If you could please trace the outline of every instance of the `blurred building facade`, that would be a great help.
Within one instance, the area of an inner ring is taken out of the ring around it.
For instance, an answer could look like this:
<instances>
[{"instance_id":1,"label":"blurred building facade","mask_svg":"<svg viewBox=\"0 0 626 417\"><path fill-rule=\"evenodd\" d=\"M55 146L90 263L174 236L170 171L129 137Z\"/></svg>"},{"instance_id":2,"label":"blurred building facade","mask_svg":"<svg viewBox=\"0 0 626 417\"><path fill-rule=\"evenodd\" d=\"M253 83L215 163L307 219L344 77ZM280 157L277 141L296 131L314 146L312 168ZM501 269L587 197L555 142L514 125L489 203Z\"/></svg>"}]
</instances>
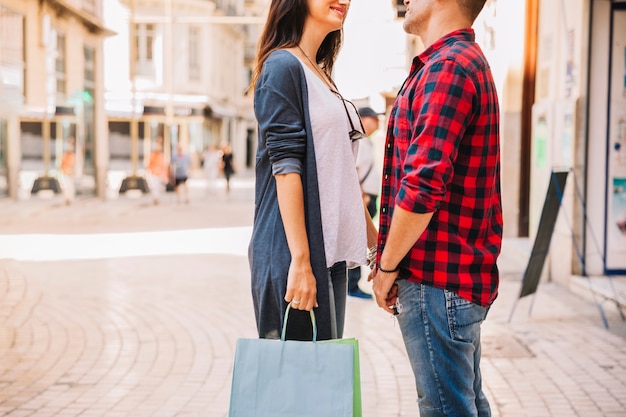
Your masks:
<instances>
[{"instance_id":1,"label":"blurred building facade","mask_svg":"<svg viewBox=\"0 0 626 417\"><path fill-rule=\"evenodd\" d=\"M75 148L79 190L105 198L108 191L116 189L124 176L142 174L151 150L159 140L164 142L167 157L179 143L193 156L197 165L200 152L210 144L231 144L239 169L252 164L255 138L251 96L245 94L250 77L261 13L265 10L260 2L244 0L0 0L0 194L16 198L26 198L44 184L54 189L61 155L67 147Z\"/></svg>"},{"instance_id":2,"label":"blurred building facade","mask_svg":"<svg viewBox=\"0 0 626 417\"><path fill-rule=\"evenodd\" d=\"M562 192L562 202L553 235L544 275L567 286L571 275L626 275L626 161L623 157L626 138L626 0L583 0L551 1L527 0L525 59L521 125L522 136L520 152L522 163L520 187L520 201L528 206L527 219L520 219L531 237L536 236L549 183L553 172L568 172L568 179Z\"/></svg>"},{"instance_id":3,"label":"blurred building facade","mask_svg":"<svg viewBox=\"0 0 626 417\"><path fill-rule=\"evenodd\" d=\"M0 193L17 199L21 191L28 191L37 177L55 179L62 153L68 148L75 149L81 176L95 188L95 179L102 162L96 150L96 138L103 127L103 115L104 81L102 67L104 38L113 34L103 23L100 0L0 0ZM44 182L40 184L43 188L54 185Z\"/></svg>"},{"instance_id":4,"label":"blurred building facade","mask_svg":"<svg viewBox=\"0 0 626 417\"><path fill-rule=\"evenodd\" d=\"M506 236L536 236L549 183L553 172L569 172L565 190L560 190L563 198L552 239L543 279L551 279L567 286L571 275L626 275L626 134L626 0L487 0L485 8L474 25L478 41L490 61L501 99L502 179ZM407 36L408 66L412 57L424 48L417 38ZM405 13L402 0L393 0L399 18Z\"/></svg>"},{"instance_id":5,"label":"blurred building facade","mask_svg":"<svg viewBox=\"0 0 626 417\"><path fill-rule=\"evenodd\" d=\"M250 126L253 121L249 102L244 93L251 74L245 63L248 40L248 25L256 25L254 16L247 16L244 0L213 1L201 0L110 0L105 5L105 21L119 34L105 41L105 63L106 85L105 108L108 122L109 148L111 172L135 172L143 169L156 142L164 140L166 158L179 143L191 155L196 167L201 153L210 143L219 146L229 143L237 155L245 155ZM119 56L131 58L124 61Z\"/></svg>"},{"instance_id":6,"label":"blurred building facade","mask_svg":"<svg viewBox=\"0 0 626 417\"><path fill-rule=\"evenodd\" d=\"M535 106L532 111L535 121L533 135L533 166L540 165L542 152L539 133L542 111L547 117L545 124L553 139L546 147L546 153L554 165L572 167L577 187L570 187L565 196L576 239L580 244L577 252L570 251L572 269L592 275L607 274L626 275L626 116L626 0L578 0L557 5L542 4L539 13L539 64L543 72L538 73ZM556 276L561 276L565 257L555 256L560 261L551 263ZM562 235L561 242L566 243L568 225L561 226ZM559 17L560 23L556 30L547 19L551 16L555 20ZM578 258L578 252L582 256L584 271ZM550 41L559 45L556 53ZM580 200L587 202L584 212Z\"/></svg>"}]
</instances>

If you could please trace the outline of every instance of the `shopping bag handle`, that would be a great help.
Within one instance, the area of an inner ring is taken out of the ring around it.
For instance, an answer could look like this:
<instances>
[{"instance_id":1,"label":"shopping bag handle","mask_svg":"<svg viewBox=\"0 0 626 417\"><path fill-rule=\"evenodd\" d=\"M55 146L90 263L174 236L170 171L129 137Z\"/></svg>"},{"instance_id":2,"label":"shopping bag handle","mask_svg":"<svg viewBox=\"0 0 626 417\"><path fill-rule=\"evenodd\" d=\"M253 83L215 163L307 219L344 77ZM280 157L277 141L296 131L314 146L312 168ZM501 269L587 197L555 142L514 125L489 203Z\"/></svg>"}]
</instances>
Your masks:
<instances>
[{"instance_id":1,"label":"shopping bag handle","mask_svg":"<svg viewBox=\"0 0 626 417\"><path fill-rule=\"evenodd\" d=\"M285 313L282 330L281 337L281 341L285 341L286 335L286 331L288 316L289 312L291 308L291 304L290 302L287 306ZM315 316L313 310L310 310L310 314L313 331L313 336L311 341L316 342L317 334L317 330Z\"/></svg>"}]
</instances>

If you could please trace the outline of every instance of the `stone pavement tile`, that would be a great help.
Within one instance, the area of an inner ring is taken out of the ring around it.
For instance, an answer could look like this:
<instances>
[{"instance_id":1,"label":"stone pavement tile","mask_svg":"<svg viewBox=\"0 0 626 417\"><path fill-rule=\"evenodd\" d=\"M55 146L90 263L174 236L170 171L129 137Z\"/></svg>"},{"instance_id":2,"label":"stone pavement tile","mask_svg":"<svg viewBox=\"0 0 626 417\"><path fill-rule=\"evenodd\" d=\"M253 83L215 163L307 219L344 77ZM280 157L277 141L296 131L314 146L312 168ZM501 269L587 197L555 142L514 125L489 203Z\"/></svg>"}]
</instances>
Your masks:
<instances>
[{"instance_id":1,"label":"stone pavement tile","mask_svg":"<svg viewBox=\"0 0 626 417\"><path fill-rule=\"evenodd\" d=\"M0 220L12 232L83 234L57 239L56 246L70 244L53 259L38 261L0 259L0 350L0 415L140 417L144 416L219 417L227 416L234 346L238 337L256 337L249 285L245 234L227 234L221 224L231 227L251 224L250 198L242 193L211 201L199 197L188 206L162 204L155 207L140 201L124 200L36 210L32 201L25 204L27 215L18 214L11 222ZM607 308L612 329L604 330L596 306L553 284L542 282L536 295L516 301L527 243L515 240L505 245L502 260L503 280L500 293L483 327L483 375L486 394L491 402L494 417L541 416L623 416L626 409L626 345L617 312ZM360 344L364 417L418 415L413 378L397 323L370 300L348 299L345 337L358 337ZM104 232L143 232L126 234L116 244L131 240L134 256L106 256L114 251L105 235L89 235ZM179 251L174 254L151 254L155 241ZM158 232L179 229L181 234Z\"/></svg>"},{"instance_id":2,"label":"stone pavement tile","mask_svg":"<svg viewBox=\"0 0 626 417\"><path fill-rule=\"evenodd\" d=\"M589 414L578 415L602 415L608 411L612 401L621 398L620 406L625 411L626 390L624 384L619 384L610 390L601 382L611 377L603 366L610 357L624 357L626 350L622 338L603 329L599 319L592 307L575 304L579 309L579 317L572 321L564 320L572 313L566 309L553 310L550 318L541 310L537 317L525 318L514 318L509 329L523 331L523 342L531 355L523 361L518 359L516 367L495 366L510 378L511 388L518 392L523 384L517 381L524 380L534 387L524 408L534 410L537 404L548 405L551 415L572 415L573 411L568 412L565 410L576 410L581 398L590 399L588 408ZM576 300L559 293L557 298L551 300L552 306L558 308L560 303ZM548 286L539 289L543 303L556 287ZM612 374L624 373L624 367ZM484 328L489 325L489 318ZM490 380L485 376L488 385ZM609 398L602 398L608 394Z\"/></svg>"},{"instance_id":3,"label":"stone pavement tile","mask_svg":"<svg viewBox=\"0 0 626 417\"><path fill-rule=\"evenodd\" d=\"M13 410L7 414L7 417L23 417L34 416L36 412L33 410Z\"/></svg>"}]
</instances>

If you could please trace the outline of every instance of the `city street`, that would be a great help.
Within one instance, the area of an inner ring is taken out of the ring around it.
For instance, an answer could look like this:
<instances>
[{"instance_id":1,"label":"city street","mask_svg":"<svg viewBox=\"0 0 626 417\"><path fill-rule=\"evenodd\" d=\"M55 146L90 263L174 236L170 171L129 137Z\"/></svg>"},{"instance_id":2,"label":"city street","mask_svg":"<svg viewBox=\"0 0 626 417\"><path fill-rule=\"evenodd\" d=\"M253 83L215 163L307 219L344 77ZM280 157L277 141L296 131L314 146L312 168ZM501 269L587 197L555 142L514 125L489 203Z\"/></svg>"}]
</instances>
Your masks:
<instances>
[{"instance_id":1,"label":"city street","mask_svg":"<svg viewBox=\"0 0 626 417\"><path fill-rule=\"evenodd\" d=\"M256 337L246 254L253 213L253 180L250 174L235 176L230 195L222 186L209 195L201 180L191 180L191 203L179 204L171 192L156 206L148 196L105 201L79 196L72 206L66 206L60 197L22 201L0 200L0 416L13 417L222 417L227 416L234 351L237 337ZM606 330L594 299L579 295L553 283L542 282L536 294L519 300L511 315L531 246L527 239L506 239L500 263L502 274L501 291L483 327L483 383L495 417L626 416L626 327L614 303L602 303L610 327ZM364 417L418 416L413 378L397 323L370 300L348 298L345 337L358 337L360 345L363 410ZM614 279L622 292L626 278Z\"/></svg>"}]
</instances>

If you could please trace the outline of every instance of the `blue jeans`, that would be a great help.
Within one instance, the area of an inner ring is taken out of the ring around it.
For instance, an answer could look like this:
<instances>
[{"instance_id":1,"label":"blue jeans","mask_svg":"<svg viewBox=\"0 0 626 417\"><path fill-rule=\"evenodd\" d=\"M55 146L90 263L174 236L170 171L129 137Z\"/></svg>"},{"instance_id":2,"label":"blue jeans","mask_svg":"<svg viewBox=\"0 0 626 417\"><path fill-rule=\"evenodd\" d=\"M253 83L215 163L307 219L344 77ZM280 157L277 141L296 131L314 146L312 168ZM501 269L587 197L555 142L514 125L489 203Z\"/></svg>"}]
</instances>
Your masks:
<instances>
[{"instance_id":1,"label":"blue jeans","mask_svg":"<svg viewBox=\"0 0 626 417\"><path fill-rule=\"evenodd\" d=\"M397 318L415 377L420 417L437 417L450 416L459 417L472 416L487 417L491 415L489 404L482 390L482 382L480 370L481 345L480 340L480 327L489 309L468 301L449 291L409 282L405 280L398 280L399 310Z\"/></svg>"},{"instance_id":2,"label":"blue jeans","mask_svg":"<svg viewBox=\"0 0 626 417\"><path fill-rule=\"evenodd\" d=\"M348 269L348 292L353 292L359 290L359 288L358 284L361 278L361 268L360 266L352 269Z\"/></svg>"}]
</instances>

